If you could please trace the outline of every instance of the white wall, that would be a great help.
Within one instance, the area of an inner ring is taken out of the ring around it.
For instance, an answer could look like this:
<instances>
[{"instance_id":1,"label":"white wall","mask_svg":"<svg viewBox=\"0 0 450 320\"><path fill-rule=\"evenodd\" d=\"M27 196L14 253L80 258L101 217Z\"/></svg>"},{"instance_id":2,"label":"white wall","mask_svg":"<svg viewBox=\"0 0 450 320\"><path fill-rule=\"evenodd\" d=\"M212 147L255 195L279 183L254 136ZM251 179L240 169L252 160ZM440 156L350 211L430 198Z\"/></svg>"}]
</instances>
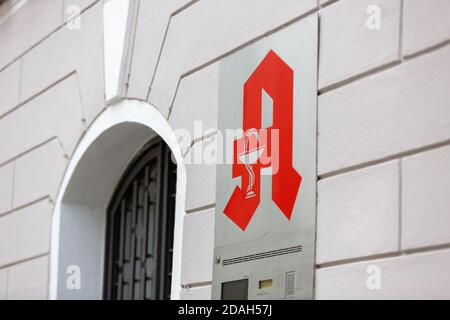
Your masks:
<instances>
[{"instance_id":1,"label":"white wall","mask_svg":"<svg viewBox=\"0 0 450 320\"><path fill-rule=\"evenodd\" d=\"M50 229L54 202L71 155L87 126L104 106L102 11L102 2L93 0L44 0L40 1L29 1L13 15L0 24L0 41L2 49L0 55L0 228L0 298L10 299L31 298L47 299L49 283L49 258L51 235ZM82 6L81 29L70 30L65 26L67 15L64 9L73 3Z\"/></svg>"}]
</instances>

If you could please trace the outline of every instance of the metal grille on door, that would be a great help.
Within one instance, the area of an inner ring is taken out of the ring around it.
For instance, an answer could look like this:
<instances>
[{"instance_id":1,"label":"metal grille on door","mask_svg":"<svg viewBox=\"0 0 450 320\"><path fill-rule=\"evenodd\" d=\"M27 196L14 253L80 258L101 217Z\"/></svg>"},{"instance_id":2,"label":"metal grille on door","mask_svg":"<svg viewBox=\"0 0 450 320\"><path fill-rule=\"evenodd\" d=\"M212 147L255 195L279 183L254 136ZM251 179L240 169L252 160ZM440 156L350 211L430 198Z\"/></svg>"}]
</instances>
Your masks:
<instances>
[{"instance_id":1,"label":"metal grille on door","mask_svg":"<svg viewBox=\"0 0 450 320\"><path fill-rule=\"evenodd\" d=\"M170 150L161 139L151 141L126 172L113 196L108 212L107 250L105 277L105 298L109 299L130 300L157 300L170 298L172 261L176 182L176 165L172 162Z\"/></svg>"}]
</instances>

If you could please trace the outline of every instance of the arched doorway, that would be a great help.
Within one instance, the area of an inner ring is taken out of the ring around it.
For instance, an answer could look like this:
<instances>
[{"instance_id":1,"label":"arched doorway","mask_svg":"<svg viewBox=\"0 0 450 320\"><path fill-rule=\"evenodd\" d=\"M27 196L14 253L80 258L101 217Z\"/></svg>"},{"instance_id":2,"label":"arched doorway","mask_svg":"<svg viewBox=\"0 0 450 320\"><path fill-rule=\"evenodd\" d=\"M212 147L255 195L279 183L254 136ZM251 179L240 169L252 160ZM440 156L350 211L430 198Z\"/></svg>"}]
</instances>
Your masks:
<instances>
[{"instance_id":1,"label":"arched doorway","mask_svg":"<svg viewBox=\"0 0 450 320\"><path fill-rule=\"evenodd\" d=\"M147 103L134 100L123 100L105 109L92 124L80 142L71 159L56 200L52 225L50 285L50 299L103 299L107 283L105 278L106 252L108 245L106 240L107 224L107 213L114 196L130 167L151 142L157 139L163 143L167 152L171 151L176 163L176 185L173 230L173 262L171 270L171 281L164 283L171 286L170 294L172 299L177 299L181 290L180 281L181 256L183 231L186 173L182 155L175 135L166 120L157 109ZM69 270L74 270L73 266L80 270L81 278L81 289L74 289L67 285L67 281L70 276Z\"/></svg>"},{"instance_id":2,"label":"arched doorway","mask_svg":"<svg viewBox=\"0 0 450 320\"><path fill-rule=\"evenodd\" d=\"M105 299L136 300L155 300L170 299L172 266L173 238L175 215L176 177L176 165L171 159L171 151L163 140L158 137L153 139L143 148L132 162L121 179L112 198L107 210L107 217L104 295Z\"/></svg>"}]
</instances>

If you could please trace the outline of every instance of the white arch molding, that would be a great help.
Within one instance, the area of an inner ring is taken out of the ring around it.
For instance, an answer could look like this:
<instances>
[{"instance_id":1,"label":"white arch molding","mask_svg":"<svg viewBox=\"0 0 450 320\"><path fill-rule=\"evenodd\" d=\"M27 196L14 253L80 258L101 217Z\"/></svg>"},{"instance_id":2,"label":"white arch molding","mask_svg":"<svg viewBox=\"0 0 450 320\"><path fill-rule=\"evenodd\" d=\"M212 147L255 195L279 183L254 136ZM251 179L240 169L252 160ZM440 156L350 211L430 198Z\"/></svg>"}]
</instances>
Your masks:
<instances>
[{"instance_id":1,"label":"white arch molding","mask_svg":"<svg viewBox=\"0 0 450 320\"><path fill-rule=\"evenodd\" d=\"M161 137L170 148L177 162L177 186L174 234L174 244L171 299L179 299L181 288L181 265L183 228L186 181L186 171L181 151L174 133L167 121L156 108L145 102L134 100L122 100L106 108L92 124L78 145L69 164L56 200L52 223L50 266L50 299L101 299L103 294L103 277L106 222L106 209L116 186L127 166L144 144L157 135ZM78 265L81 270L81 290L71 290L65 285L69 275L65 272L70 265Z\"/></svg>"}]
</instances>

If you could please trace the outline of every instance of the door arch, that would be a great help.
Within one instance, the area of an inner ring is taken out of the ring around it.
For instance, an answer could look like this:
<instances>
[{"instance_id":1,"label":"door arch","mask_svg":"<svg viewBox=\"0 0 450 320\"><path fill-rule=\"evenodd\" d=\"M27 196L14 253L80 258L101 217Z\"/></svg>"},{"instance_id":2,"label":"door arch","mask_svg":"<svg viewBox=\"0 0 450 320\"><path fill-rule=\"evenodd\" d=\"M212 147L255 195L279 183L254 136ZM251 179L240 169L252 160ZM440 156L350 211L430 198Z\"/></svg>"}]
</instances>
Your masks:
<instances>
[{"instance_id":1,"label":"door arch","mask_svg":"<svg viewBox=\"0 0 450 320\"><path fill-rule=\"evenodd\" d=\"M116 300L159 300L170 299L172 264L173 241L176 185L176 165L171 159L171 151L162 139L156 137L149 142L139 153L129 166L115 190L107 210L105 271L104 278L104 298Z\"/></svg>"},{"instance_id":2,"label":"door arch","mask_svg":"<svg viewBox=\"0 0 450 320\"><path fill-rule=\"evenodd\" d=\"M104 110L91 125L76 149L69 164L55 203L52 225L50 264L50 299L99 299L103 298L105 252L106 212L115 189L128 166L145 144L156 137L160 138L170 149L177 164L176 171L177 178L175 200L175 214L173 248L173 259L171 289L171 299L178 299L180 293L182 242L186 180L186 172L181 151L175 135L167 121L156 108L145 102L134 100L122 100ZM70 290L66 284L68 277L67 270L73 270L72 266L79 267L81 274L81 290Z\"/></svg>"}]
</instances>

